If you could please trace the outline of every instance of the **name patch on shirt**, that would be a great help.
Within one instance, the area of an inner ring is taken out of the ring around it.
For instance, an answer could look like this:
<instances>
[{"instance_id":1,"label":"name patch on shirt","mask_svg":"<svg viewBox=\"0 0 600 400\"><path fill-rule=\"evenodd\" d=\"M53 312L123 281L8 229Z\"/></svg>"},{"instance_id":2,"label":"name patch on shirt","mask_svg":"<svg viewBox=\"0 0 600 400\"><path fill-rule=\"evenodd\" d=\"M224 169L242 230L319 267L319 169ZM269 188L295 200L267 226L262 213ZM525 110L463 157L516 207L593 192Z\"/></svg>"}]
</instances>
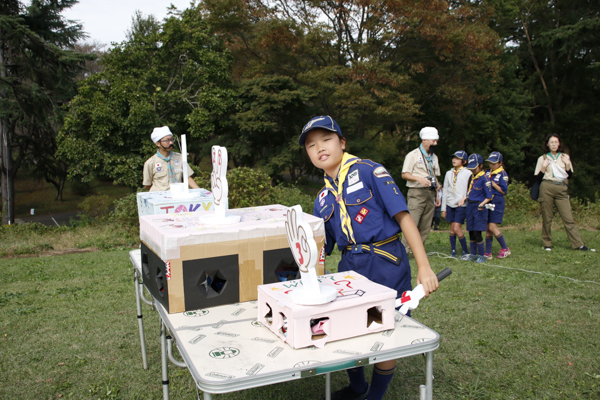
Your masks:
<instances>
[{"instance_id":1,"label":"name patch on shirt","mask_svg":"<svg viewBox=\"0 0 600 400\"><path fill-rule=\"evenodd\" d=\"M348 175L348 185L350 186L355 184L359 182L359 172L360 171L356 170L354 171Z\"/></svg>"},{"instance_id":2,"label":"name patch on shirt","mask_svg":"<svg viewBox=\"0 0 600 400\"><path fill-rule=\"evenodd\" d=\"M363 188L364 187L363 182L359 182L359 183L352 186L349 186L347 189L347 193L350 194L358 190Z\"/></svg>"},{"instance_id":3,"label":"name patch on shirt","mask_svg":"<svg viewBox=\"0 0 600 400\"><path fill-rule=\"evenodd\" d=\"M387 177L391 177L388 172L384 167L380 166L375 169L373 173L375 177L380 178Z\"/></svg>"},{"instance_id":4,"label":"name patch on shirt","mask_svg":"<svg viewBox=\"0 0 600 400\"><path fill-rule=\"evenodd\" d=\"M180 164L181 163L177 160L175 160L175 166L179 166Z\"/></svg>"}]
</instances>

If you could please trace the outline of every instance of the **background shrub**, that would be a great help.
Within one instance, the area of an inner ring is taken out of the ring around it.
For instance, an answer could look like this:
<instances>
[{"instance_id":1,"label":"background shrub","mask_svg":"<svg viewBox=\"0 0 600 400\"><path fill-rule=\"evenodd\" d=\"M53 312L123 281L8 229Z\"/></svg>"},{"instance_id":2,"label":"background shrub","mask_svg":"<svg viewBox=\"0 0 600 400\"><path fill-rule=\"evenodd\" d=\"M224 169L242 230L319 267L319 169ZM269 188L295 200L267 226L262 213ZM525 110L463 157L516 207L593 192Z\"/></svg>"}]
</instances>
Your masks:
<instances>
[{"instance_id":1,"label":"background shrub","mask_svg":"<svg viewBox=\"0 0 600 400\"><path fill-rule=\"evenodd\" d=\"M139 219L137 203L137 193L132 193L116 201L115 200L114 209L110 216L110 220L113 222L119 223L131 228L135 227L139 227Z\"/></svg>"},{"instance_id":2,"label":"background shrub","mask_svg":"<svg viewBox=\"0 0 600 400\"><path fill-rule=\"evenodd\" d=\"M109 216L112 207L114 202L115 201L106 195L94 195L86 198L79 204L79 208L83 211L84 216L91 219L104 219Z\"/></svg>"}]
</instances>

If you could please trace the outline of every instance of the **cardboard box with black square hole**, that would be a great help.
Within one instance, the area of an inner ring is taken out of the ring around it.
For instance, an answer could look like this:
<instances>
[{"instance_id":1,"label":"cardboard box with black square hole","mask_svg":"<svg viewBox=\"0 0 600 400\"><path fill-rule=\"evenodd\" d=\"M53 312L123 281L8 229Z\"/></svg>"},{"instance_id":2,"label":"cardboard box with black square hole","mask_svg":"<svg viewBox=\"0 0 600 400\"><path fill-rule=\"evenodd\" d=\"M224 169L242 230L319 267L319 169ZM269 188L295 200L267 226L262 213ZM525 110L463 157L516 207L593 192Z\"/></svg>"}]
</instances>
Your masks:
<instances>
[{"instance_id":1,"label":"cardboard box with black square hole","mask_svg":"<svg viewBox=\"0 0 600 400\"><path fill-rule=\"evenodd\" d=\"M263 284L288 281L299 277L298 269L288 244L285 229L287 207L280 205L266 206L227 210L228 214L241 215L240 223L228 225L211 225L200 222L200 217L207 212L188 213L169 215L152 215L140 217L140 235L142 242L142 274L144 283L153 296L162 304L169 313L174 313L258 299L257 286ZM304 213L304 219L311 226L320 254L325 240L323 219ZM324 274L324 260L320 260L316 266L318 274Z\"/></svg>"},{"instance_id":2,"label":"cardboard box with black square hole","mask_svg":"<svg viewBox=\"0 0 600 400\"><path fill-rule=\"evenodd\" d=\"M395 301L397 294L396 290L380 285L353 271L346 271L319 277L320 284L335 287L338 296L329 303L309 306L295 304L292 300L293 291L301 285L299 280L262 285L258 287L258 320L294 349L312 346L323 347L329 342L394 329Z\"/></svg>"}]
</instances>

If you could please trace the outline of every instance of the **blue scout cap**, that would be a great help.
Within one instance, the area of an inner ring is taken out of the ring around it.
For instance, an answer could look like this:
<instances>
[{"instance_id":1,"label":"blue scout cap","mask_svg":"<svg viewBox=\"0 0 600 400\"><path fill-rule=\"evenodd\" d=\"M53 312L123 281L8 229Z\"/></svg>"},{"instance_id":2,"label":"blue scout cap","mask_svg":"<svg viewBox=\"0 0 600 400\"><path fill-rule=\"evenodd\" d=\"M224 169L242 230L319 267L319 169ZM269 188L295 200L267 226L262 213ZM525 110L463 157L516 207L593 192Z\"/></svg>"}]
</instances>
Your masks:
<instances>
[{"instance_id":1,"label":"blue scout cap","mask_svg":"<svg viewBox=\"0 0 600 400\"><path fill-rule=\"evenodd\" d=\"M501 153L497 151L493 151L489 156L486 161L494 163L502 162L503 161L503 157Z\"/></svg>"},{"instance_id":2,"label":"blue scout cap","mask_svg":"<svg viewBox=\"0 0 600 400\"><path fill-rule=\"evenodd\" d=\"M466 161L468 160L468 156L466 152L462 150L458 150L460 151L456 151L453 155L453 157L455 157L464 161Z\"/></svg>"},{"instance_id":3,"label":"blue scout cap","mask_svg":"<svg viewBox=\"0 0 600 400\"><path fill-rule=\"evenodd\" d=\"M301 134L299 138L299 144L304 147L305 139L309 132L315 129L324 129L336 133L343 138L342 132L339 126L334 119L329 116L318 116L313 118L304 126Z\"/></svg>"},{"instance_id":4,"label":"blue scout cap","mask_svg":"<svg viewBox=\"0 0 600 400\"><path fill-rule=\"evenodd\" d=\"M477 168L477 166L483 163L483 158L480 154L476 153L469 155L467 169L473 169Z\"/></svg>"}]
</instances>

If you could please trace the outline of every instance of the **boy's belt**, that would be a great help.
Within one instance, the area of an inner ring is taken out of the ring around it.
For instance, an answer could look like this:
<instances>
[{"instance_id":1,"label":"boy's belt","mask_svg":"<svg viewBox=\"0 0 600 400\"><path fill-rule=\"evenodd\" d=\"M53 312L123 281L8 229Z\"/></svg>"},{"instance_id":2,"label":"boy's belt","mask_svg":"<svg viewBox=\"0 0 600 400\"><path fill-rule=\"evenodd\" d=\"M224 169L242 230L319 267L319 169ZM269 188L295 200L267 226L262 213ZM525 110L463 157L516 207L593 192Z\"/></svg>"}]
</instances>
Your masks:
<instances>
[{"instance_id":1,"label":"boy's belt","mask_svg":"<svg viewBox=\"0 0 600 400\"><path fill-rule=\"evenodd\" d=\"M373 253L378 255L388 260L397 265L400 265L401 259L395 256L390 253L383 250L380 247L398 240L398 235L394 235L394 236L382 241L366 244L355 244L346 246L345 250L349 250L354 254L366 252L367 253Z\"/></svg>"}]
</instances>

